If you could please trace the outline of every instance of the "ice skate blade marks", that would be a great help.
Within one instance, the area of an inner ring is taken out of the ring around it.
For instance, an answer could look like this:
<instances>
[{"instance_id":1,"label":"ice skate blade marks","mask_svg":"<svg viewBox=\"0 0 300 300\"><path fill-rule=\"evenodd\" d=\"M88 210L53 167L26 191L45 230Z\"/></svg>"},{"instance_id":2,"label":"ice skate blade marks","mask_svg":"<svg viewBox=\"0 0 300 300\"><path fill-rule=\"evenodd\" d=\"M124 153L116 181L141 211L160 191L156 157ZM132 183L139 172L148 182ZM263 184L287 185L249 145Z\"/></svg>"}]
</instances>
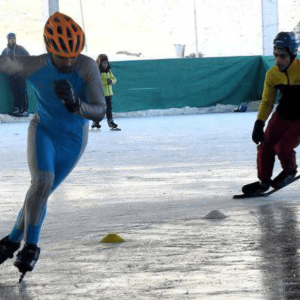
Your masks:
<instances>
[{"instance_id":1,"label":"ice skate blade marks","mask_svg":"<svg viewBox=\"0 0 300 300\"><path fill-rule=\"evenodd\" d=\"M255 195L244 195L246 194L235 195L234 194L233 199L238 199L253 198L262 197L266 197L286 187L292 183L300 178L300 175L299 175L295 177L290 183L285 186L281 188L275 188L267 192L262 193Z\"/></svg>"}]
</instances>

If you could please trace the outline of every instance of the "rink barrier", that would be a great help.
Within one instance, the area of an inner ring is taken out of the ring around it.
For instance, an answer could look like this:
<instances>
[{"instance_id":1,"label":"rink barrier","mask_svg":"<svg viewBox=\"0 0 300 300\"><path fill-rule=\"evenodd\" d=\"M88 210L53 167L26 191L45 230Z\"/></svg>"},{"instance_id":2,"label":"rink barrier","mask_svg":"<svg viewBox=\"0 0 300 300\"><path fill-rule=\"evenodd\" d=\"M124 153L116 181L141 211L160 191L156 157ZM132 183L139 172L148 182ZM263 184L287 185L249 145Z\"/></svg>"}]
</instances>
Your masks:
<instances>
[{"instance_id":1,"label":"rink barrier","mask_svg":"<svg viewBox=\"0 0 300 300\"><path fill-rule=\"evenodd\" d=\"M237 57L195 58L186 58L151 60L143 60L111 62L112 70L118 81L114 87L113 106L114 112L124 112L145 110L190 107L207 107L219 104L228 104L237 105L241 103L261 99L265 74L268 69L275 64L273 56L243 56ZM0 113L6 113L10 111L13 101L12 95L6 75L0 74ZM34 112L36 108L36 99L35 94L30 84L28 84L29 112Z\"/></svg>"}]
</instances>

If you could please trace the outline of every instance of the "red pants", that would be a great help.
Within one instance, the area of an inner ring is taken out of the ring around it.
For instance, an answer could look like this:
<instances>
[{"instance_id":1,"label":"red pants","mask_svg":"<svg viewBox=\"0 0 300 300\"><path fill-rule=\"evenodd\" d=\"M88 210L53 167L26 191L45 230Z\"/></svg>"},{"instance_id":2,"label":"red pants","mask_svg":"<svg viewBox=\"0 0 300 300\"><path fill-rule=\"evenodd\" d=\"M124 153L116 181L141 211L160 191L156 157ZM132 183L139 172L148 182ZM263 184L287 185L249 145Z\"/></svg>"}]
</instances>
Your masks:
<instances>
[{"instance_id":1,"label":"red pants","mask_svg":"<svg viewBox=\"0 0 300 300\"><path fill-rule=\"evenodd\" d=\"M292 121L283 119L277 111L275 111L268 124L267 128L265 132L265 141L258 146L257 166L258 172L258 178L261 180L266 180L271 179L274 165L275 161L275 156L277 155L283 169L287 174L292 172L297 169L296 160L296 154L294 150L299 144L300 140L300 120Z\"/></svg>"}]
</instances>

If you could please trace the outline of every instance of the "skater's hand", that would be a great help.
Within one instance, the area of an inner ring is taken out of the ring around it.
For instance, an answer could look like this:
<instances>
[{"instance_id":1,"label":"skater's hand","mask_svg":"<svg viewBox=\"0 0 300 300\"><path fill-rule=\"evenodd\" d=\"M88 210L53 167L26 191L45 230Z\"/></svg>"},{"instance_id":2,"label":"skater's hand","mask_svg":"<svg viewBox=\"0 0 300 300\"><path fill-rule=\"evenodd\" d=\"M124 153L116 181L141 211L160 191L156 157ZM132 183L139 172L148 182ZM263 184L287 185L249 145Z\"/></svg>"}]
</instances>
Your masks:
<instances>
[{"instance_id":1,"label":"skater's hand","mask_svg":"<svg viewBox=\"0 0 300 300\"><path fill-rule=\"evenodd\" d=\"M111 79L107 79L107 84L110 85L112 84L112 80Z\"/></svg>"},{"instance_id":2,"label":"skater's hand","mask_svg":"<svg viewBox=\"0 0 300 300\"><path fill-rule=\"evenodd\" d=\"M253 131L252 136L252 140L257 144L261 143L259 142L264 142L265 138L264 137L264 132L263 127L264 129L265 122L261 120L256 120Z\"/></svg>"},{"instance_id":3,"label":"skater's hand","mask_svg":"<svg viewBox=\"0 0 300 300\"><path fill-rule=\"evenodd\" d=\"M58 81L54 81L54 92L56 93L57 97L61 99L66 107L70 112L74 112L77 111L80 106L81 103L79 97L75 94L72 86L69 81L65 80L56 80Z\"/></svg>"}]
</instances>

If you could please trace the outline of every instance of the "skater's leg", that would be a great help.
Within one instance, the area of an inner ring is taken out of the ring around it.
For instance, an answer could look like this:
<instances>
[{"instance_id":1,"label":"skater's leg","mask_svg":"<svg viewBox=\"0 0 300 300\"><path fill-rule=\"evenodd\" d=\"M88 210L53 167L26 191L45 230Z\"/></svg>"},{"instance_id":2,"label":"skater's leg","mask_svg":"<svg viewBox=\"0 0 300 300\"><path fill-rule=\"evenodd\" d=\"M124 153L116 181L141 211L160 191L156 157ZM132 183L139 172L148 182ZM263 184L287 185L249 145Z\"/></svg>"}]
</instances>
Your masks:
<instances>
[{"instance_id":1,"label":"skater's leg","mask_svg":"<svg viewBox=\"0 0 300 300\"><path fill-rule=\"evenodd\" d=\"M262 181L266 181L271 179L273 171L275 160L276 152L275 147L278 142L284 135L288 127L286 120L283 120L277 112L275 112L272 117L269 123L265 132L265 141L258 146L257 164L258 174L258 178Z\"/></svg>"},{"instance_id":2,"label":"skater's leg","mask_svg":"<svg viewBox=\"0 0 300 300\"><path fill-rule=\"evenodd\" d=\"M300 137L300 120L298 121L294 121L276 145L275 150L284 172L287 174L293 173L297 171L296 156L296 152L293 150L299 145Z\"/></svg>"},{"instance_id":3,"label":"skater's leg","mask_svg":"<svg viewBox=\"0 0 300 300\"><path fill-rule=\"evenodd\" d=\"M37 244L41 228L46 212L46 206L48 197L59 185L66 177L76 165L86 146L88 135L88 122L85 126L82 134L81 143L76 139L63 138L54 146L52 139L44 132L39 128L35 122L31 122L29 129L28 140L28 159L32 180L32 184L27 193L24 205L20 213L10 236L11 241L19 242L24 238L25 242L29 244Z\"/></svg>"},{"instance_id":4,"label":"skater's leg","mask_svg":"<svg viewBox=\"0 0 300 300\"><path fill-rule=\"evenodd\" d=\"M37 163L39 170L47 169L55 173L49 172L52 176L51 187L46 195L45 201L36 194L37 198L33 197L33 203L35 202L40 208L43 203L45 205L41 216L38 212L34 211L33 207L29 207L31 211L25 211L24 224L25 244L22 250L17 254L17 258L14 264L22 274L19 282L21 282L26 272L32 271L39 257L40 249L37 245L41 228L46 212L46 205L48 197L66 177L76 165L86 146L88 133L88 122L84 126L81 138L68 138L66 135L53 143L50 138L52 144L54 156L51 156L51 162L49 161L48 165L41 164ZM36 150L32 152L37 156L37 161L39 161L39 154ZM34 224L29 222L32 216ZM43 171L42 171L42 173L48 173Z\"/></svg>"},{"instance_id":5,"label":"skater's leg","mask_svg":"<svg viewBox=\"0 0 300 300\"><path fill-rule=\"evenodd\" d=\"M78 162L82 155L86 147L88 140L88 122L84 126L81 137L80 142L76 139L70 139L66 138L61 140L57 147L57 153L55 163L55 177L53 185L53 190L55 190L63 181L70 173L74 168Z\"/></svg>"},{"instance_id":6,"label":"skater's leg","mask_svg":"<svg viewBox=\"0 0 300 300\"><path fill-rule=\"evenodd\" d=\"M278 142L275 147L276 153L280 161L283 171L278 174L272 181L272 186L275 188L281 188L292 182L292 181L296 175L297 171L296 156L296 152L293 150L299 145L300 133L300 121L295 121L290 123L290 125L288 129L283 136Z\"/></svg>"},{"instance_id":7,"label":"skater's leg","mask_svg":"<svg viewBox=\"0 0 300 300\"><path fill-rule=\"evenodd\" d=\"M278 142L284 135L287 129L287 125L286 121L281 118L277 112L275 112L272 117L269 123L265 132L265 141L261 143L258 147L257 159L257 163L258 177L260 181L245 185L242 189L243 193L247 195L255 195L260 194L268 190L271 184L271 179L273 171L275 160L276 152L275 147Z\"/></svg>"},{"instance_id":8,"label":"skater's leg","mask_svg":"<svg viewBox=\"0 0 300 300\"><path fill-rule=\"evenodd\" d=\"M106 103L106 107L107 107L106 111L106 115L107 121L108 123L112 121L113 121L112 108L112 96L107 96L105 97Z\"/></svg>"},{"instance_id":9,"label":"skater's leg","mask_svg":"<svg viewBox=\"0 0 300 300\"><path fill-rule=\"evenodd\" d=\"M55 149L52 139L47 135L35 121L32 121L29 127L28 134L28 147L27 152L28 160L31 176L31 185L26 195L25 201L22 209L20 212L14 227L10 234L10 238L12 241L19 242L24 238L27 243L36 244L37 242L42 223L46 213L46 206L47 200L52 191L54 179L54 171Z\"/></svg>"}]
</instances>

